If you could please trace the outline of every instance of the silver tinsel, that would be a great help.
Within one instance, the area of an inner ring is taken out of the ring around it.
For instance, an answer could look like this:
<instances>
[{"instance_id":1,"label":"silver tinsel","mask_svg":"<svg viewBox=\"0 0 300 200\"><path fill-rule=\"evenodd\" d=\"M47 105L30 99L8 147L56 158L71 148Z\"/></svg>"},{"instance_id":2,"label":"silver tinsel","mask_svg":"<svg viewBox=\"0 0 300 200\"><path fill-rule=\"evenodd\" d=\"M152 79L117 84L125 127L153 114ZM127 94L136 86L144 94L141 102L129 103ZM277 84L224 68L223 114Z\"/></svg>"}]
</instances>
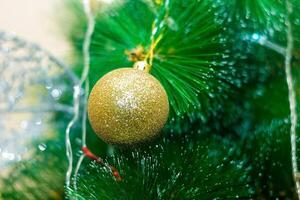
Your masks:
<instances>
[{"instance_id":1,"label":"silver tinsel","mask_svg":"<svg viewBox=\"0 0 300 200\"><path fill-rule=\"evenodd\" d=\"M52 55L38 46L27 42L11 34L0 31L0 171L12 162L16 162L26 158L30 155L31 148L37 148L42 151L46 150L47 146L42 143L34 147L30 146L33 140L43 137L51 137L51 130L53 130L51 123L51 118L54 112L62 112L62 114L69 115L73 112L72 101L67 105L60 102L61 97L66 94L72 95L73 90L72 86L79 80L67 66Z\"/></svg>"}]
</instances>

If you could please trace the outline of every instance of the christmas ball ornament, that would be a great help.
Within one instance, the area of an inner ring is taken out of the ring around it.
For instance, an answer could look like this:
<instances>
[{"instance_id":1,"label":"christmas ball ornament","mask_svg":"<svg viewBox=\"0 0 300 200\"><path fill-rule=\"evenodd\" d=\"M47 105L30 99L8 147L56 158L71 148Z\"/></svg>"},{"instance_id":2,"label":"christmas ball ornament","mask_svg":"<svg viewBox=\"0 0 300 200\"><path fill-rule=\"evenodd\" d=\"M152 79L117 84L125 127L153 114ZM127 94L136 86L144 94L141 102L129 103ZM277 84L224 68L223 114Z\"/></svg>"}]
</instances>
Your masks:
<instances>
[{"instance_id":1,"label":"christmas ball ornament","mask_svg":"<svg viewBox=\"0 0 300 200\"><path fill-rule=\"evenodd\" d=\"M126 144L128 145L143 142L151 139L158 135L166 122L168 117L169 109L169 105L167 95L164 89L158 80L148 73L149 67L143 62L138 62L134 68L121 68L110 72L104 76L96 83L91 92L88 101L88 116L92 127L99 137L108 143L117 144Z\"/></svg>"}]
</instances>

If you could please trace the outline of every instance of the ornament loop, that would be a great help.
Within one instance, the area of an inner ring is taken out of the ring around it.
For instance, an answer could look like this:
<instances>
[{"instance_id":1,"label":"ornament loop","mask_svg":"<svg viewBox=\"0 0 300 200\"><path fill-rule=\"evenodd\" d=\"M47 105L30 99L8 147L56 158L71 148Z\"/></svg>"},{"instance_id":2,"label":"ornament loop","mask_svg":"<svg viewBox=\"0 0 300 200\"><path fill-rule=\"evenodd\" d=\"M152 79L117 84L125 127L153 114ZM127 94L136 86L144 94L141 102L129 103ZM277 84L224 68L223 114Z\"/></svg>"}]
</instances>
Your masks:
<instances>
[{"instance_id":1,"label":"ornament loop","mask_svg":"<svg viewBox=\"0 0 300 200\"><path fill-rule=\"evenodd\" d=\"M135 63L133 67L135 69L144 71L148 73L149 73L149 72L151 68L149 64L145 61L139 61Z\"/></svg>"}]
</instances>

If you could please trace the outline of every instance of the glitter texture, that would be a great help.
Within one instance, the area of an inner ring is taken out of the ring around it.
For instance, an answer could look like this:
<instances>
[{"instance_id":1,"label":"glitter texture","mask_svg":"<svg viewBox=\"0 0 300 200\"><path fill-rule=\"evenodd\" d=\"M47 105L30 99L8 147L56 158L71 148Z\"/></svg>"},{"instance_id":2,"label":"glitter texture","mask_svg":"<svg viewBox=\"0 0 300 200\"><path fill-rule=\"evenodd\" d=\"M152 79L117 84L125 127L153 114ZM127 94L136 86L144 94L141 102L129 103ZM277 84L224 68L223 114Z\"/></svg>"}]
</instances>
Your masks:
<instances>
[{"instance_id":1,"label":"glitter texture","mask_svg":"<svg viewBox=\"0 0 300 200\"><path fill-rule=\"evenodd\" d=\"M88 102L88 114L90 122L97 135L107 142L114 144L133 144L143 142L151 139L158 135L167 120L169 111L169 105L167 95L160 82L151 75L143 71L131 68L122 68L113 71L107 74L96 83L90 94Z\"/></svg>"}]
</instances>

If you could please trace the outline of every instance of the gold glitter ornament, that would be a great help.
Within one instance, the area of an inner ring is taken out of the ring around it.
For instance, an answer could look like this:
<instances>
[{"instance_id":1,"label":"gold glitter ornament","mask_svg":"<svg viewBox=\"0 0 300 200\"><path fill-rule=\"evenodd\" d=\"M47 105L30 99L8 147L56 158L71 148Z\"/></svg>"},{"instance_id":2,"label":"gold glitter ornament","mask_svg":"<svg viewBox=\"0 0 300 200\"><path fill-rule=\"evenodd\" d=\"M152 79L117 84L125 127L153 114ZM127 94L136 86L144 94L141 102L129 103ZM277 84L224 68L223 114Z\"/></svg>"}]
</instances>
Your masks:
<instances>
[{"instance_id":1,"label":"gold glitter ornament","mask_svg":"<svg viewBox=\"0 0 300 200\"><path fill-rule=\"evenodd\" d=\"M158 135L166 122L168 117L169 109L169 104L166 92L158 80L148 73L147 72L148 68L143 62L139 62L132 68L121 68L110 72L104 76L96 83L91 92L88 101L88 116L92 127L99 137L108 143L117 144L126 144L128 145L143 142L151 139Z\"/></svg>"}]
</instances>

